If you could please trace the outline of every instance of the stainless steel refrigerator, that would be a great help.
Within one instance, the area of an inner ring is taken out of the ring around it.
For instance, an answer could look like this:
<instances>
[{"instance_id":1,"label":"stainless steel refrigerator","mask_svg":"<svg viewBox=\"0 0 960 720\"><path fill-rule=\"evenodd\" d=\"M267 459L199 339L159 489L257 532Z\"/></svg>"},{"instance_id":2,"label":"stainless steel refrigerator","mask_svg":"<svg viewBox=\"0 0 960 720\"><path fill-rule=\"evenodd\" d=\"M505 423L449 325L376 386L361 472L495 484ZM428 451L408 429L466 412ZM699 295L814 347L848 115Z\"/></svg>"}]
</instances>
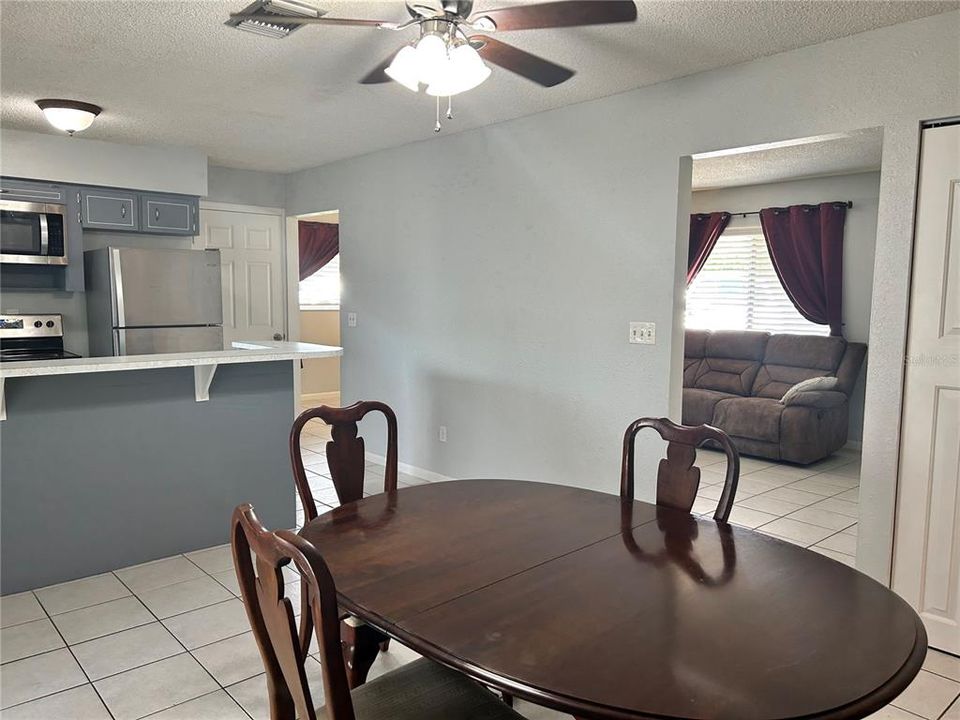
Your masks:
<instances>
[{"instance_id":1,"label":"stainless steel refrigerator","mask_svg":"<svg viewBox=\"0 0 960 720\"><path fill-rule=\"evenodd\" d=\"M87 312L91 356L131 355L223 349L221 274L219 250L185 250L108 247L84 252Z\"/></svg>"}]
</instances>

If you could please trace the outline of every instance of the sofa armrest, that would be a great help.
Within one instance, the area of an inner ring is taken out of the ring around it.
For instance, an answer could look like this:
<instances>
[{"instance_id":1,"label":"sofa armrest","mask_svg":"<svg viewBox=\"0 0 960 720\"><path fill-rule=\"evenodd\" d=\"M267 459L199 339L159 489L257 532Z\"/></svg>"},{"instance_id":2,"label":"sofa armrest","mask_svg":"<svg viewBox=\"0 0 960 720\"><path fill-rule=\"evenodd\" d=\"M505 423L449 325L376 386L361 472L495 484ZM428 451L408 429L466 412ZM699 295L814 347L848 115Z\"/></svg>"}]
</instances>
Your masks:
<instances>
[{"instance_id":1,"label":"sofa armrest","mask_svg":"<svg viewBox=\"0 0 960 720\"><path fill-rule=\"evenodd\" d=\"M790 406L802 406L826 409L829 408L839 407L847 403L847 397L845 393L833 390L821 390L817 391L806 391L797 393L788 399L785 405Z\"/></svg>"}]
</instances>

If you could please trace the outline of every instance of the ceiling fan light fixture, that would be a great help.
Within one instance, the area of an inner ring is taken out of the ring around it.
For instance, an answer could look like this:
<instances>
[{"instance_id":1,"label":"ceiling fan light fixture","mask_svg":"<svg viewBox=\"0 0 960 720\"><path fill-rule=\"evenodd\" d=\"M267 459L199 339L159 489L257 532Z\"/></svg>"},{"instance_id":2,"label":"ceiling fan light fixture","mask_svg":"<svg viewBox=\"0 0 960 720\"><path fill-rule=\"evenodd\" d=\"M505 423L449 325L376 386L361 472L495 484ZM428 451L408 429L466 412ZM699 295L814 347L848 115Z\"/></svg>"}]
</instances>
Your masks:
<instances>
[{"instance_id":1,"label":"ceiling fan light fixture","mask_svg":"<svg viewBox=\"0 0 960 720\"><path fill-rule=\"evenodd\" d=\"M37 106L41 109L46 119L50 125L71 135L87 129L102 110L99 106L84 102L62 99L42 99L36 101Z\"/></svg>"},{"instance_id":2,"label":"ceiling fan light fixture","mask_svg":"<svg viewBox=\"0 0 960 720\"><path fill-rule=\"evenodd\" d=\"M403 86L414 92L419 92L419 64L416 50L413 46L407 45L402 48L393 59L390 65L385 69L385 73L392 79Z\"/></svg>"},{"instance_id":3,"label":"ceiling fan light fixture","mask_svg":"<svg viewBox=\"0 0 960 720\"><path fill-rule=\"evenodd\" d=\"M451 49L442 69L429 84L426 91L428 95L442 97L450 97L468 91L482 84L491 74L490 68L484 64L478 52L469 43L462 43Z\"/></svg>"}]
</instances>

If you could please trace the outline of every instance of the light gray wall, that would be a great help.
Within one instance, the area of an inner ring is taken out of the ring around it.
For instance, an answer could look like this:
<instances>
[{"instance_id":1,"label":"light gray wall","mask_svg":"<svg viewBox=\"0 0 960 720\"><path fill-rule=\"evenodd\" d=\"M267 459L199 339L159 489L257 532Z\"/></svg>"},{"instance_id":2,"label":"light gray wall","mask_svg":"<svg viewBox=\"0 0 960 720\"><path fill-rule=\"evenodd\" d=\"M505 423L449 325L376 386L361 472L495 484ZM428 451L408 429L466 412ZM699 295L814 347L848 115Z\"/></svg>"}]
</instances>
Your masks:
<instances>
[{"instance_id":1,"label":"light gray wall","mask_svg":"<svg viewBox=\"0 0 960 720\"><path fill-rule=\"evenodd\" d=\"M616 491L621 435L629 419L666 413L679 397L680 325L673 322L682 305L683 275L676 245L690 192L683 158L689 154L868 127L882 127L885 140L880 190L863 469L859 566L880 579L888 578L896 482L901 381L920 120L959 114L960 13L955 12L858 35L456 135L449 135L297 173L287 179L286 208L291 215L329 207L340 209L345 312L358 312L357 328L344 328L343 394L346 402L362 397L382 399L396 407L401 427L401 461L450 475L528 477ZM627 345L627 323L632 320L656 321L660 330L656 347ZM651 469L663 446L647 439L637 455ZM639 494L652 498L652 472L643 474ZM449 442L437 442L438 425L449 427Z\"/></svg>"},{"instance_id":2,"label":"light gray wall","mask_svg":"<svg viewBox=\"0 0 960 720\"><path fill-rule=\"evenodd\" d=\"M0 174L6 176L187 194L202 196L207 194L207 158L204 153L190 148L153 145L132 145L94 140L81 137L3 129L0 133Z\"/></svg>"},{"instance_id":3,"label":"light gray wall","mask_svg":"<svg viewBox=\"0 0 960 720\"><path fill-rule=\"evenodd\" d=\"M239 169L210 165L208 169L208 190L206 200L254 206L284 208L285 179L283 175L279 174Z\"/></svg>"},{"instance_id":4,"label":"light gray wall","mask_svg":"<svg viewBox=\"0 0 960 720\"><path fill-rule=\"evenodd\" d=\"M785 182L698 191L692 195L692 212L708 212L726 210L732 213L754 211L766 207L799 204L813 204L834 200L852 200L855 206L848 210L844 231L843 309L844 335L849 340L868 344L880 181L879 171L838 176L804 179ZM850 440L862 440L865 381L866 373L862 372L851 399L850 414ZM731 228L760 225L757 216L735 217L731 221Z\"/></svg>"}]
</instances>

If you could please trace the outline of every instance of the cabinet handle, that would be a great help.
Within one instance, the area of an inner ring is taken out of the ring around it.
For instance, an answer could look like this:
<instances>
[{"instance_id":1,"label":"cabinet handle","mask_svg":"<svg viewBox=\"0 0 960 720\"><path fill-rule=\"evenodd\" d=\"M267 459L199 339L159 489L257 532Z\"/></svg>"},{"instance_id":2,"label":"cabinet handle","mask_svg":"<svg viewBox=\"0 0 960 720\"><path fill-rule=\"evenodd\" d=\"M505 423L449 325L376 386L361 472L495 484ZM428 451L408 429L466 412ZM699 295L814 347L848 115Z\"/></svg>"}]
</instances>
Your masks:
<instances>
[{"instance_id":1,"label":"cabinet handle","mask_svg":"<svg viewBox=\"0 0 960 720\"><path fill-rule=\"evenodd\" d=\"M155 209L155 218L158 222L159 221L159 208Z\"/></svg>"},{"instance_id":2,"label":"cabinet handle","mask_svg":"<svg viewBox=\"0 0 960 720\"><path fill-rule=\"evenodd\" d=\"M126 212L126 207L125 205L121 205L121 216L125 218Z\"/></svg>"},{"instance_id":3,"label":"cabinet handle","mask_svg":"<svg viewBox=\"0 0 960 720\"><path fill-rule=\"evenodd\" d=\"M77 213L77 219L78 223L82 223L81 214L81 213L79 210Z\"/></svg>"},{"instance_id":4,"label":"cabinet handle","mask_svg":"<svg viewBox=\"0 0 960 720\"><path fill-rule=\"evenodd\" d=\"M78 205L81 201L81 196L80 192L77 192L77 199Z\"/></svg>"}]
</instances>

